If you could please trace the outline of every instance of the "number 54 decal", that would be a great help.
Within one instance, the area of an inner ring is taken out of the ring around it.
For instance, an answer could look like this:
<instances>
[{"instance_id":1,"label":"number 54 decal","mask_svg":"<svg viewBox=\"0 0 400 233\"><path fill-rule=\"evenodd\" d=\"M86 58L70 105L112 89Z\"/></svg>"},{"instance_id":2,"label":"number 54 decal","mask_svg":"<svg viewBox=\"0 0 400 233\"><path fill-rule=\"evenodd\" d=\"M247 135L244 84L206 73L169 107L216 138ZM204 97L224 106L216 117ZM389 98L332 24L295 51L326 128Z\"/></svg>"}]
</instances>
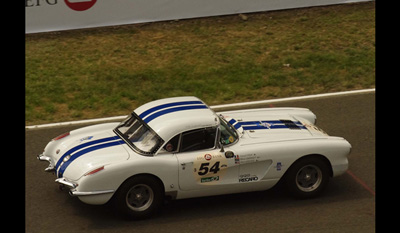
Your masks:
<instances>
[{"instance_id":1,"label":"number 54 decal","mask_svg":"<svg viewBox=\"0 0 400 233\"><path fill-rule=\"evenodd\" d=\"M200 166L198 173L198 175L202 176L206 175L211 172L215 174L219 172L217 171L220 171L220 161L216 161L209 169L210 163L202 163Z\"/></svg>"},{"instance_id":2,"label":"number 54 decal","mask_svg":"<svg viewBox=\"0 0 400 233\"><path fill-rule=\"evenodd\" d=\"M213 185L220 182L223 182L223 179L228 167L228 161L222 153L218 152L204 154L199 154L195 159L193 165L193 173L195 181L199 184L204 185Z\"/></svg>"}]
</instances>

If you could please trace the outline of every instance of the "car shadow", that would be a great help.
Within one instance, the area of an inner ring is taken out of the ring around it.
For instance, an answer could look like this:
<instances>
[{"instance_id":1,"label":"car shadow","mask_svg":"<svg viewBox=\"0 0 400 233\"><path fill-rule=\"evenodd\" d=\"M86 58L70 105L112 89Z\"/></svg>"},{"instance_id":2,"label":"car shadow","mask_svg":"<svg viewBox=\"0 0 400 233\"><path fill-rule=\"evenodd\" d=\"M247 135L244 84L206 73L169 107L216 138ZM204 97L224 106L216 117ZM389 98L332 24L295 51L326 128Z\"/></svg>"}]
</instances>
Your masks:
<instances>
[{"instance_id":1,"label":"car shadow","mask_svg":"<svg viewBox=\"0 0 400 233\"><path fill-rule=\"evenodd\" d=\"M228 217L238 215L244 215L252 213L273 211L278 210L296 208L302 208L311 205L322 205L349 200L365 198L370 198L369 193L352 180L349 176L345 175L331 180L323 195L317 198L302 200L298 200L291 197L279 186L266 191L253 192L187 199L170 201L166 201L162 209L152 219L138 220L133 220L127 219L119 215L114 209L111 202L101 206L95 206L83 204L75 198L68 200L75 210L81 216L89 220L90 228L97 229L109 229L129 227L141 227L145 228L151 225L164 224L178 222L204 219L205 216L210 219L217 217Z\"/></svg>"}]
</instances>

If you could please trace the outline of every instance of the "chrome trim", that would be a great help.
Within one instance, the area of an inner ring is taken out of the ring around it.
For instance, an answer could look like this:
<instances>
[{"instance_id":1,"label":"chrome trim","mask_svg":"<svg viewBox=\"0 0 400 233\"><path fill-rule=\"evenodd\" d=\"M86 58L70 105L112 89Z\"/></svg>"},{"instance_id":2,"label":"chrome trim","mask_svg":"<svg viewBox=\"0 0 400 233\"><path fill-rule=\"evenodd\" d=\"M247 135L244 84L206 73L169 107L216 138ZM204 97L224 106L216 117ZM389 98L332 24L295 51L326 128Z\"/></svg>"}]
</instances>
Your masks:
<instances>
[{"instance_id":1,"label":"chrome trim","mask_svg":"<svg viewBox=\"0 0 400 233\"><path fill-rule=\"evenodd\" d=\"M37 159L40 161L45 161L49 162L49 166L43 171L47 172L51 172L55 171L55 167L53 166L51 162L51 158L42 154L41 154L37 156Z\"/></svg>"},{"instance_id":2,"label":"chrome trim","mask_svg":"<svg viewBox=\"0 0 400 233\"><path fill-rule=\"evenodd\" d=\"M44 171L47 172L54 172L55 171L55 167L53 167L50 163L49 166L47 168L46 167Z\"/></svg>"},{"instance_id":3,"label":"chrome trim","mask_svg":"<svg viewBox=\"0 0 400 233\"><path fill-rule=\"evenodd\" d=\"M70 188L71 189L75 188L79 185L78 184L68 181L64 178L59 178L55 180L55 182L66 186Z\"/></svg>"},{"instance_id":4,"label":"chrome trim","mask_svg":"<svg viewBox=\"0 0 400 233\"><path fill-rule=\"evenodd\" d=\"M37 156L37 159L41 161L46 161L51 162L51 158L42 154L41 154Z\"/></svg>"},{"instance_id":5,"label":"chrome trim","mask_svg":"<svg viewBox=\"0 0 400 233\"><path fill-rule=\"evenodd\" d=\"M72 196L84 196L97 195L113 193L116 191L112 190L96 191L92 191L82 192L74 190L75 191L71 191L68 193Z\"/></svg>"}]
</instances>

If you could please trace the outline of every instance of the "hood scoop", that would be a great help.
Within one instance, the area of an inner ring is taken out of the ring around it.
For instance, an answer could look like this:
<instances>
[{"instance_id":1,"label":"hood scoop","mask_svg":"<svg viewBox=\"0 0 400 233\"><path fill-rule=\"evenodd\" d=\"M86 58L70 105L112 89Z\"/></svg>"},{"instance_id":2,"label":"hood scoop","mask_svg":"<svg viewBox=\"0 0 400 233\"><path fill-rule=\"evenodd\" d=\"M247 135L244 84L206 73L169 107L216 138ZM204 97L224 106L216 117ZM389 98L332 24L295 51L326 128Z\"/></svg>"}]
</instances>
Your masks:
<instances>
[{"instance_id":1,"label":"hood scoop","mask_svg":"<svg viewBox=\"0 0 400 233\"><path fill-rule=\"evenodd\" d=\"M280 121L288 128L292 130L301 130L300 126L299 126L294 122L290 120L278 120ZM300 122L297 123L299 123L304 127Z\"/></svg>"},{"instance_id":2,"label":"hood scoop","mask_svg":"<svg viewBox=\"0 0 400 233\"><path fill-rule=\"evenodd\" d=\"M239 121L241 120L236 121L232 119L230 122L234 123L233 125L236 129L241 128L243 128L243 130L248 130L252 131L257 130L281 129L285 129L296 130L306 129L306 127L299 121L295 121L284 119L277 120L255 121Z\"/></svg>"}]
</instances>

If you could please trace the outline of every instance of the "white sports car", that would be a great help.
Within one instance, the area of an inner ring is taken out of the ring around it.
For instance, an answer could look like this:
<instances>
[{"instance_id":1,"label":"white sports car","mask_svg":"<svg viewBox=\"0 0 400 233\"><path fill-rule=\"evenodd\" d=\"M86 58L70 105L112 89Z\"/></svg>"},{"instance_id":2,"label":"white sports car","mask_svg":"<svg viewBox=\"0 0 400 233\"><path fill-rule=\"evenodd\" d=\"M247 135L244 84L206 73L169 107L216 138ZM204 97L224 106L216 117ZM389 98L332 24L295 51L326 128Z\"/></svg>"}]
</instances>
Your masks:
<instances>
[{"instance_id":1,"label":"white sports car","mask_svg":"<svg viewBox=\"0 0 400 233\"><path fill-rule=\"evenodd\" d=\"M119 211L135 218L149 217L161 206L165 197L177 199L265 190L270 189L281 180L289 192L299 198L308 198L318 196L327 185L329 178L343 174L348 168L347 156L351 150L351 145L343 138L329 136L315 125L316 116L309 110L304 108L267 108L220 112L216 113L197 97L177 97L158 100L143 105L135 110L122 123L109 123L90 126L68 132L53 139L46 147L38 160L50 162L45 171L54 172L57 177L56 182L70 189L70 194L89 204L104 204L112 199Z\"/></svg>"}]
</instances>

